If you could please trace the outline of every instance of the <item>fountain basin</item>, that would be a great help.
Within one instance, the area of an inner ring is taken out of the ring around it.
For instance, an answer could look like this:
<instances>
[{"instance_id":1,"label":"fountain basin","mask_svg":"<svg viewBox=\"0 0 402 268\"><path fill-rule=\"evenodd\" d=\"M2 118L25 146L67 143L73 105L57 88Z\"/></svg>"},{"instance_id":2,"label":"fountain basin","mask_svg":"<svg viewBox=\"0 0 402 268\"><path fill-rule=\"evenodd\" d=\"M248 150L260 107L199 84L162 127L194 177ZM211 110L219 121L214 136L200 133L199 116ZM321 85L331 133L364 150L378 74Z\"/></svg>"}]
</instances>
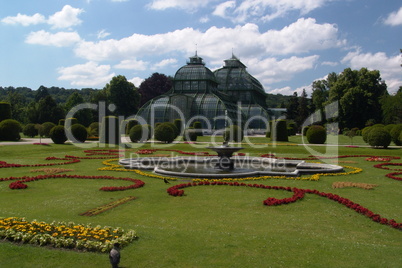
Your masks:
<instances>
[{"instance_id":1,"label":"fountain basin","mask_svg":"<svg viewBox=\"0 0 402 268\"><path fill-rule=\"evenodd\" d=\"M342 167L337 165L316 163L307 163L301 160L290 160L270 158L241 156L236 156L229 159L233 164L233 168L228 169L217 166L222 160L222 157L145 157L133 159L122 159L118 162L128 169L152 170L157 174L175 177L198 178L213 178L217 179L228 178L256 177L265 176L289 176L296 177L303 174L326 173L331 173L344 171Z\"/></svg>"}]
</instances>

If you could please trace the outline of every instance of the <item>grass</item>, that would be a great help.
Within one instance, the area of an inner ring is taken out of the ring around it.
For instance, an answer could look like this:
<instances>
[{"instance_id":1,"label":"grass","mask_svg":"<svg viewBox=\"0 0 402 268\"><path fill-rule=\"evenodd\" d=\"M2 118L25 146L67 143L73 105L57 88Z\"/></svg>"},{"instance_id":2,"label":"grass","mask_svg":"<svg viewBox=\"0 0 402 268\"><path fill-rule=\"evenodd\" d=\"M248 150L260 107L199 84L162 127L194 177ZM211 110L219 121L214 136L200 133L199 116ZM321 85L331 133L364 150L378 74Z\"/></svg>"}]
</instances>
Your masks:
<instances>
[{"instance_id":1,"label":"grass","mask_svg":"<svg viewBox=\"0 0 402 268\"><path fill-rule=\"evenodd\" d=\"M0 182L0 217L17 216L49 222L56 221L72 221L76 223L118 227L137 230L139 239L122 249L121 267L381 267L398 267L402 260L402 235L400 231L377 223L339 204L315 195L308 195L302 200L292 204L275 207L264 207L261 202L269 196L279 198L290 197L291 193L279 191L239 187L193 187L185 189L186 196L173 198L166 193L167 186L160 180L125 172L99 171L103 160L83 160L79 163L59 167L74 169L66 174L128 176L143 180L146 184L143 188L119 192L103 192L98 189L103 186L128 185L125 181L57 179L52 179L29 183L26 190L10 190L7 182ZM355 175L322 177L318 182L271 179L257 182L262 184L315 189L340 195L364 206L384 217L402 222L402 210L400 204L401 182L384 177L390 171L373 168L374 163L366 161L364 157L339 159L350 163L339 163L362 168L363 172ZM105 267L109 265L107 254L80 252L17 244L4 241L0 243L0 267ZM62 157L66 155L84 156L83 149L72 145L52 145L48 146L29 145L23 146L0 146L0 161L23 164L46 163L45 158L49 156ZM291 145L298 142L297 137L291 139L289 143L261 148L252 148L245 144L243 152L258 155L265 153L274 153L279 156L306 157L312 153L302 146ZM401 156L401 149L378 150L365 147L353 148L338 146L339 155L363 155ZM83 212L128 196L135 196L137 199L92 217L80 216ZM334 181L349 181L380 185L372 190L353 188L331 189ZM30 173L33 168L1 168L1 177L30 175L34 176L41 173ZM176 144L171 149L187 151L206 151L204 143L195 148L185 144ZM310 146L311 150L325 152L326 147ZM252 141L256 143L266 143L266 139L253 137ZM354 144L360 144L359 137L354 137ZM340 144L348 144L348 137ZM140 149L152 147L148 143ZM202 137L202 141L208 141L208 137ZM170 184L182 183L178 181Z\"/></svg>"}]
</instances>

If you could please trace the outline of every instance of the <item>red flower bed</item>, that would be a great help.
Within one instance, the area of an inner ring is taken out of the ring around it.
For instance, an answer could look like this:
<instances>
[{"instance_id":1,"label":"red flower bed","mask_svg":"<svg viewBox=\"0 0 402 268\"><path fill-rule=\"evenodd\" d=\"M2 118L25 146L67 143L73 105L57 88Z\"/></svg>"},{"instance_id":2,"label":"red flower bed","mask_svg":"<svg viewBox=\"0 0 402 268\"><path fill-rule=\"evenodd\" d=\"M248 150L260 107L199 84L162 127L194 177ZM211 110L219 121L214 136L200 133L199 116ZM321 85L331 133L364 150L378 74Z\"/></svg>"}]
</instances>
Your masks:
<instances>
[{"instance_id":1,"label":"red flower bed","mask_svg":"<svg viewBox=\"0 0 402 268\"><path fill-rule=\"evenodd\" d=\"M385 175L385 176L390 178L396 180L402 181L402 177L398 177L394 175L402 175L402 172L393 172L395 173L390 173Z\"/></svg>"},{"instance_id":2,"label":"red flower bed","mask_svg":"<svg viewBox=\"0 0 402 268\"><path fill-rule=\"evenodd\" d=\"M184 192L183 188L197 186L212 186L216 185L237 186L241 186L259 188L265 189L282 190L293 192L293 196L289 198L279 199L270 197L263 201L263 204L267 206L274 206L293 203L299 200L303 199L306 193L310 194L314 194L332 200L349 208L353 210L358 213L370 218L372 220L379 223L390 226L397 229L402 230L402 223L397 223L394 219L390 219L384 218L379 215L374 213L368 209L348 199L335 194L329 193L320 192L316 190L294 188L288 187L275 186L271 186L260 184L250 184L235 182L231 182L215 181L211 182L207 181L179 184L171 187L167 189L167 194L174 196L183 196Z\"/></svg>"},{"instance_id":3,"label":"red flower bed","mask_svg":"<svg viewBox=\"0 0 402 268\"><path fill-rule=\"evenodd\" d=\"M402 166L402 163L381 163L379 164L374 165L375 168L377 168L389 170L394 170L398 171L402 170L402 169L392 169L384 166Z\"/></svg>"},{"instance_id":4,"label":"red flower bed","mask_svg":"<svg viewBox=\"0 0 402 268\"><path fill-rule=\"evenodd\" d=\"M28 186L25 184L19 181L14 182L10 183L9 188L12 189L26 189Z\"/></svg>"}]
</instances>

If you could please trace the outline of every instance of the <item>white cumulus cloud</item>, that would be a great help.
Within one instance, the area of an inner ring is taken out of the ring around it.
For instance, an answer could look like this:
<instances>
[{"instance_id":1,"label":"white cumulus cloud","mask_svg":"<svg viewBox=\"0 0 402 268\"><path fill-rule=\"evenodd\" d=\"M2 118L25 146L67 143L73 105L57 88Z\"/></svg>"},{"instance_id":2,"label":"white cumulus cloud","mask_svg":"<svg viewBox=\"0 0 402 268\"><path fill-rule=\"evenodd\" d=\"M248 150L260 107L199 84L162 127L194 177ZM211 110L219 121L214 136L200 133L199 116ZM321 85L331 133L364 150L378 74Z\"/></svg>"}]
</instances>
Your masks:
<instances>
[{"instance_id":1,"label":"white cumulus cloud","mask_svg":"<svg viewBox=\"0 0 402 268\"><path fill-rule=\"evenodd\" d=\"M44 16L38 13L35 14L31 16L26 15L18 13L17 16L9 16L2 19L2 22L6 24L17 25L15 24L20 24L24 26L34 25L47 22Z\"/></svg>"},{"instance_id":2,"label":"white cumulus cloud","mask_svg":"<svg viewBox=\"0 0 402 268\"><path fill-rule=\"evenodd\" d=\"M71 85L76 86L86 87L90 87L103 86L111 80L115 75L114 73L110 73L111 67L108 65L100 65L97 63L91 61L84 64L80 64L68 67L62 67L58 69L59 76L57 80L62 80L69 81Z\"/></svg>"},{"instance_id":3,"label":"white cumulus cloud","mask_svg":"<svg viewBox=\"0 0 402 268\"><path fill-rule=\"evenodd\" d=\"M216 0L154 0L147 6L151 9L159 10L163 10L171 8L184 9L184 10L193 11L200 7L204 7L210 5L210 3L218 1Z\"/></svg>"},{"instance_id":4,"label":"white cumulus cloud","mask_svg":"<svg viewBox=\"0 0 402 268\"><path fill-rule=\"evenodd\" d=\"M118 64L114 66L114 68L121 69L141 70L146 70L148 67L149 63L141 60L133 59L129 59L127 60L123 60Z\"/></svg>"},{"instance_id":5,"label":"white cumulus cloud","mask_svg":"<svg viewBox=\"0 0 402 268\"><path fill-rule=\"evenodd\" d=\"M49 17L48 21L48 24L52 25L52 28L67 28L81 24L83 22L77 17L85 10L77 8L74 8L69 5L65 5L62 9L61 11L57 12Z\"/></svg>"},{"instance_id":6,"label":"white cumulus cloud","mask_svg":"<svg viewBox=\"0 0 402 268\"><path fill-rule=\"evenodd\" d=\"M402 25L402 6L398 11L390 13L387 18L386 18L384 22L385 24L393 26Z\"/></svg>"},{"instance_id":7,"label":"white cumulus cloud","mask_svg":"<svg viewBox=\"0 0 402 268\"><path fill-rule=\"evenodd\" d=\"M81 40L80 35L76 32L58 32L54 34L41 30L42 31L32 32L26 37L25 42L29 44L36 44L49 46L64 47L73 45Z\"/></svg>"}]
</instances>

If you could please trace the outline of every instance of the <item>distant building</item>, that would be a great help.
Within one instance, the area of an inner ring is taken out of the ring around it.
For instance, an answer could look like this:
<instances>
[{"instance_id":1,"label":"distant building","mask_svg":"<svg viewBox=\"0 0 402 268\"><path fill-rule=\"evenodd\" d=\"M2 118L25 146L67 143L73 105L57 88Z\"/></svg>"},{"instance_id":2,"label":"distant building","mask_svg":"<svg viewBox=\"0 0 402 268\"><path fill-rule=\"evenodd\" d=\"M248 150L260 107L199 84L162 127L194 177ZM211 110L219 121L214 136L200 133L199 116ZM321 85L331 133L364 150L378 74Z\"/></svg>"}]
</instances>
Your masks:
<instances>
[{"instance_id":1,"label":"distant building","mask_svg":"<svg viewBox=\"0 0 402 268\"><path fill-rule=\"evenodd\" d=\"M177 119L181 119L188 125L195 121L200 121L204 129L217 130L224 128L229 124L239 125L248 129L261 130L266 130L266 121L269 121L272 115L266 104L266 94L260 82L246 71L246 66L237 58L233 55L230 59L224 61L225 65L221 68L213 72L206 67L202 59L196 53L185 65L178 69L174 77L173 86L170 91L151 100L142 106L136 115L143 118L149 124L171 121Z\"/></svg>"}]
</instances>

